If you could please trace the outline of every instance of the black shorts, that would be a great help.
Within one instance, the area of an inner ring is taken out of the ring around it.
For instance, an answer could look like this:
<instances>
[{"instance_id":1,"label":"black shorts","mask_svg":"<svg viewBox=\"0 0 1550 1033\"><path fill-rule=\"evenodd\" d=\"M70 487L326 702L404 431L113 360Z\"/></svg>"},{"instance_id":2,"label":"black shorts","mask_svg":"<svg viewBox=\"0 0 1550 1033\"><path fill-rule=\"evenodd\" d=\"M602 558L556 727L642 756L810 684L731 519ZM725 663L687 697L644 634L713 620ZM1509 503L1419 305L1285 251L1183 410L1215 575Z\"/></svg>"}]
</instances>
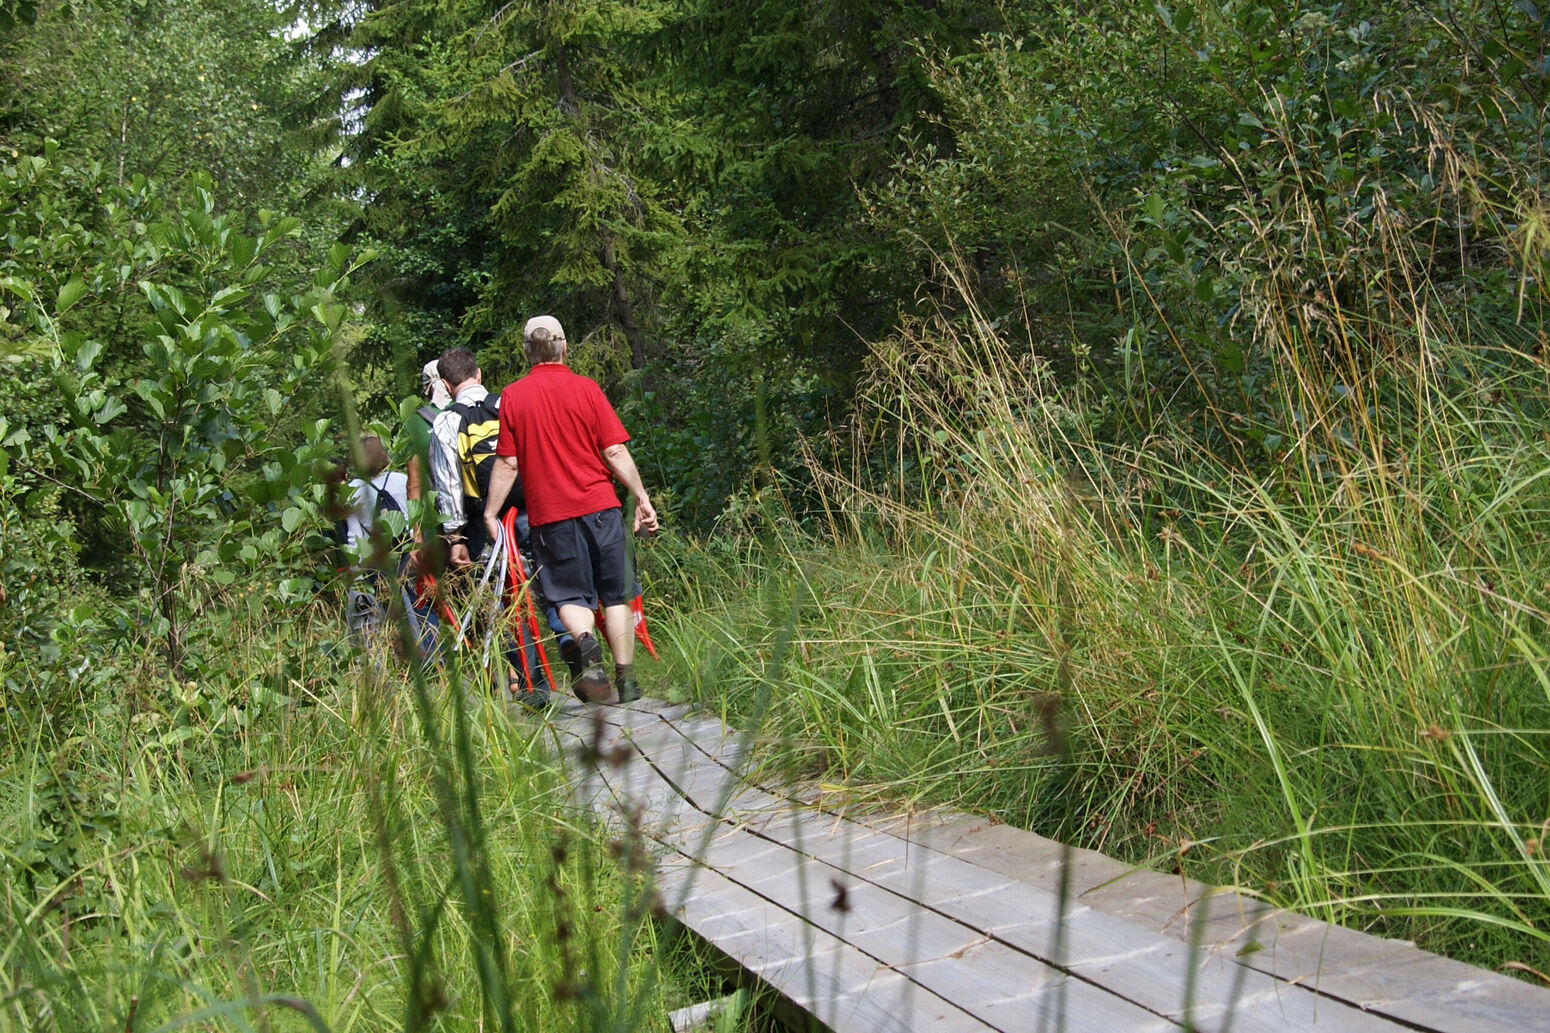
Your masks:
<instances>
[{"instance_id":1,"label":"black shorts","mask_svg":"<svg viewBox=\"0 0 1550 1033\"><path fill-rule=\"evenodd\" d=\"M632 597L629 591L632 583L626 572L626 547L621 508L613 508L583 516L531 527L531 543L540 590L552 606L580 605L592 610L600 603L605 607L628 603Z\"/></svg>"}]
</instances>

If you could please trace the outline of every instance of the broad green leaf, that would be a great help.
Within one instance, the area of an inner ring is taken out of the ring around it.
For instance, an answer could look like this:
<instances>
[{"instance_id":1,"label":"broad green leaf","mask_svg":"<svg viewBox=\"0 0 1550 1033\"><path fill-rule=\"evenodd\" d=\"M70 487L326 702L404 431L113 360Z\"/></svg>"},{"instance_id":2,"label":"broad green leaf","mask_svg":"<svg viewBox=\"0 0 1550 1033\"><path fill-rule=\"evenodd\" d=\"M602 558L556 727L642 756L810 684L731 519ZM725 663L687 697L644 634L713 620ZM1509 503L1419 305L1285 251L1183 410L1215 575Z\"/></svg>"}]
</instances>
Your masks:
<instances>
[{"instance_id":1,"label":"broad green leaf","mask_svg":"<svg viewBox=\"0 0 1550 1033\"><path fill-rule=\"evenodd\" d=\"M1219 349L1217 355L1218 362L1226 372L1236 375L1243 371L1243 354L1240 348L1235 342L1229 340L1224 342Z\"/></svg>"},{"instance_id":2,"label":"broad green leaf","mask_svg":"<svg viewBox=\"0 0 1550 1033\"><path fill-rule=\"evenodd\" d=\"M90 369L93 363L103 349L102 343L95 340L84 340L74 354L74 360L78 369L84 372Z\"/></svg>"},{"instance_id":3,"label":"broad green leaf","mask_svg":"<svg viewBox=\"0 0 1550 1033\"><path fill-rule=\"evenodd\" d=\"M310 579L298 578L290 578L280 582L280 589L283 596L291 601L301 601L310 596L314 585Z\"/></svg>"},{"instance_id":4,"label":"broad green leaf","mask_svg":"<svg viewBox=\"0 0 1550 1033\"><path fill-rule=\"evenodd\" d=\"M87 288L84 282L78 278L67 282L60 290L56 302L56 313L63 314L76 304L87 292Z\"/></svg>"},{"instance_id":5,"label":"broad green leaf","mask_svg":"<svg viewBox=\"0 0 1550 1033\"><path fill-rule=\"evenodd\" d=\"M261 247L281 238L299 235L301 225L300 220L294 217L287 216L276 220L262 238Z\"/></svg>"},{"instance_id":6,"label":"broad green leaf","mask_svg":"<svg viewBox=\"0 0 1550 1033\"><path fill-rule=\"evenodd\" d=\"M93 415L94 422L99 426L108 423L117 416L127 411L127 407L116 397L109 397Z\"/></svg>"},{"instance_id":7,"label":"broad green leaf","mask_svg":"<svg viewBox=\"0 0 1550 1033\"><path fill-rule=\"evenodd\" d=\"M258 249L258 241L253 238L238 234L234 234L229 242L230 254L233 264L239 267L248 265L256 257Z\"/></svg>"},{"instance_id":8,"label":"broad green leaf","mask_svg":"<svg viewBox=\"0 0 1550 1033\"><path fill-rule=\"evenodd\" d=\"M30 302L34 300L34 296L30 283L8 276L2 276L0 280L0 290L8 291L25 302Z\"/></svg>"},{"instance_id":9,"label":"broad green leaf","mask_svg":"<svg viewBox=\"0 0 1550 1033\"><path fill-rule=\"evenodd\" d=\"M131 528L137 530L143 527L152 520L150 506L144 501L140 499L131 499L124 504L124 509L127 520Z\"/></svg>"},{"instance_id":10,"label":"broad green leaf","mask_svg":"<svg viewBox=\"0 0 1550 1033\"><path fill-rule=\"evenodd\" d=\"M216 292L211 299L211 306L231 307L238 304L247 298L247 292L244 288L237 286L228 286Z\"/></svg>"},{"instance_id":11,"label":"broad green leaf","mask_svg":"<svg viewBox=\"0 0 1550 1033\"><path fill-rule=\"evenodd\" d=\"M304 515L300 509L296 507L292 507L285 510L281 515L281 525L287 533L292 533L299 527L302 522Z\"/></svg>"},{"instance_id":12,"label":"broad green leaf","mask_svg":"<svg viewBox=\"0 0 1550 1033\"><path fill-rule=\"evenodd\" d=\"M134 383L133 389L138 396L142 398L151 409L158 419L165 419L167 415L166 405L173 395L164 381L154 381L147 379L142 379Z\"/></svg>"},{"instance_id":13,"label":"broad green leaf","mask_svg":"<svg viewBox=\"0 0 1550 1033\"><path fill-rule=\"evenodd\" d=\"M157 295L164 304L184 320L188 319L192 309L190 302L181 290L171 285L157 285L158 289ZM153 297L153 304L157 300Z\"/></svg>"},{"instance_id":14,"label":"broad green leaf","mask_svg":"<svg viewBox=\"0 0 1550 1033\"><path fill-rule=\"evenodd\" d=\"M337 332L345 314L345 306L336 302L326 301L313 306L312 312L325 327L332 333Z\"/></svg>"}]
</instances>

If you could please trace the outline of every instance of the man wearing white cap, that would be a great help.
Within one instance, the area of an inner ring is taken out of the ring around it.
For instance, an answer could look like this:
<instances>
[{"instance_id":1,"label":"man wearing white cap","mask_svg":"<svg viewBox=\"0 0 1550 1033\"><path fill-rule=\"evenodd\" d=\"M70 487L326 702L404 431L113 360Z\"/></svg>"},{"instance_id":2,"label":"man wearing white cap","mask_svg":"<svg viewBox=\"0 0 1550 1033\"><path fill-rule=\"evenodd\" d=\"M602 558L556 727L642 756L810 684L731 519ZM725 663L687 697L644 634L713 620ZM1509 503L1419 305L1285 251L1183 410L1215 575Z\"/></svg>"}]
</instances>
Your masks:
<instances>
[{"instance_id":1,"label":"man wearing white cap","mask_svg":"<svg viewBox=\"0 0 1550 1033\"><path fill-rule=\"evenodd\" d=\"M581 650L582 668L572 687L586 702L602 702L610 696L610 684L595 635L594 601L603 604L606 634L615 662L614 686L622 703L640 697L633 671L634 621L629 604L634 586L628 575L622 512L612 481L615 476L635 497L634 531L655 532L659 522L627 445L629 436L597 383L568 369L565 332L557 319L544 314L526 322L523 348L532 370L506 388L501 397L496 457L487 500L487 523L497 513L521 470L540 588Z\"/></svg>"},{"instance_id":2,"label":"man wearing white cap","mask_svg":"<svg viewBox=\"0 0 1550 1033\"><path fill-rule=\"evenodd\" d=\"M448 386L439 371L439 359L433 358L422 367L421 380L421 392L438 411L452 402L452 395Z\"/></svg>"},{"instance_id":3,"label":"man wearing white cap","mask_svg":"<svg viewBox=\"0 0 1550 1033\"><path fill-rule=\"evenodd\" d=\"M439 359L433 358L422 367L420 382L420 394L429 403L418 408L415 414L424 421L427 433L433 425L437 414L453 401L451 393L438 368ZM408 466L408 498L412 500L422 498L424 487L418 454L411 454Z\"/></svg>"}]
</instances>

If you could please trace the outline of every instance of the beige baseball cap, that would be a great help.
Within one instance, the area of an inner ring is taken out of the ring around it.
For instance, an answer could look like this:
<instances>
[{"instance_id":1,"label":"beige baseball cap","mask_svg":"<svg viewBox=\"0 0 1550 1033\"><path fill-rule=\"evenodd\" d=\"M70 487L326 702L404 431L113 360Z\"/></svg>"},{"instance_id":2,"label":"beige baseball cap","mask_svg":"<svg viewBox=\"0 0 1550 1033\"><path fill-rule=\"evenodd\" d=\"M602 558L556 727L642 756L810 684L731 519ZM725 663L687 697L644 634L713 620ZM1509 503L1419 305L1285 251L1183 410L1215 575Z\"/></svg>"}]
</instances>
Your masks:
<instances>
[{"instance_id":1,"label":"beige baseball cap","mask_svg":"<svg viewBox=\"0 0 1550 1033\"><path fill-rule=\"evenodd\" d=\"M532 340L537 330L545 330L550 338L565 340L565 332L560 322L554 317L550 315L540 315L529 319L524 328L524 340Z\"/></svg>"}]
</instances>

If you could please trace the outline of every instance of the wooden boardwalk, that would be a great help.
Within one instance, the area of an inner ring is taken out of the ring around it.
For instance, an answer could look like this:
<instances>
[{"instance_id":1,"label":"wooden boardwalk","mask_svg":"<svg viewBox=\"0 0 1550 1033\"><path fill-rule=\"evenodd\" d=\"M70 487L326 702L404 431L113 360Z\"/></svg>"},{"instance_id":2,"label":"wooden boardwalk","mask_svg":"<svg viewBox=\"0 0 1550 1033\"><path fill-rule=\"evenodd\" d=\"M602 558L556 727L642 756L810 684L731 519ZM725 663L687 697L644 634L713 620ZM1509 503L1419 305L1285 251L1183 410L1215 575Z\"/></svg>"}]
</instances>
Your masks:
<instances>
[{"instance_id":1,"label":"wooden boardwalk","mask_svg":"<svg viewBox=\"0 0 1550 1033\"><path fill-rule=\"evenodd\" d=\"M1122 1033L1150 1031L1453 1031L1479 1033L1550 1031L1550 990L1435 956L1403 943L1345 930L1195 882L1144 870L970 816L942 813L906 818L846 818L742 778L749 743L714 718L644 700L628 708L571 708L554 723L576 747L569 755L604 755L603 763L571 762L579 793L587 803L615 814L637 813L660 850L657 867L661 895L673 916L745 971L777 990L784 1001L833 1031Z\"/></svg>"}]
</instances>

